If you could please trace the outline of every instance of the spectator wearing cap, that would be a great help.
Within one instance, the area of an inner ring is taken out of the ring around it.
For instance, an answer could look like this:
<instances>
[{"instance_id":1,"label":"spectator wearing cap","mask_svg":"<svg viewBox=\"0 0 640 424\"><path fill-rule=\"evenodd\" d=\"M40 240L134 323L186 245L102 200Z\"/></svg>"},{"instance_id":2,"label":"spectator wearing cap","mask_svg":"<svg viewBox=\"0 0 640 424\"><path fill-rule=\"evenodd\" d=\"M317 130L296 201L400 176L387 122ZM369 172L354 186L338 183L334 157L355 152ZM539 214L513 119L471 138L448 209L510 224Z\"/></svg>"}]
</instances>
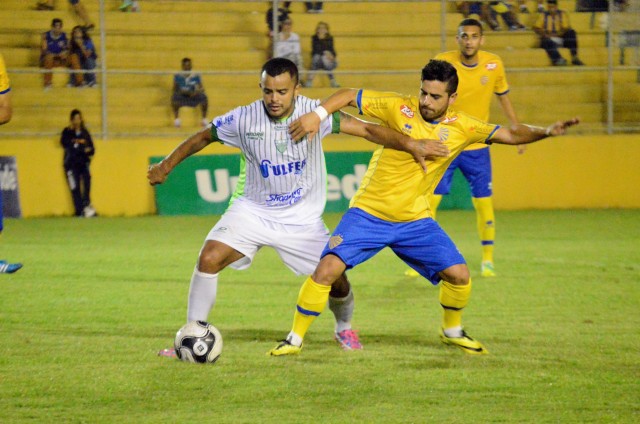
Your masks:
<instances>
[{"instance_id":1,"label":"spectator wearing cap","mask_svg":"<svg viewBox=\"0 0 640 424\"><path fill-rule=\"evenodd\" d=\"M559 47L569 48L571 55L571 64L581 66L585 64L578 58L578 49L577 34L571 27L570 21L568 13L562 10L558 9L557 0L547 0L547 10L539 15L538 19L533 28L540 38L540 47L544 49L549 57L553 66L563 66L567 65L567 61L562 57L558 51Z\"/></svg>"}]
</instances>

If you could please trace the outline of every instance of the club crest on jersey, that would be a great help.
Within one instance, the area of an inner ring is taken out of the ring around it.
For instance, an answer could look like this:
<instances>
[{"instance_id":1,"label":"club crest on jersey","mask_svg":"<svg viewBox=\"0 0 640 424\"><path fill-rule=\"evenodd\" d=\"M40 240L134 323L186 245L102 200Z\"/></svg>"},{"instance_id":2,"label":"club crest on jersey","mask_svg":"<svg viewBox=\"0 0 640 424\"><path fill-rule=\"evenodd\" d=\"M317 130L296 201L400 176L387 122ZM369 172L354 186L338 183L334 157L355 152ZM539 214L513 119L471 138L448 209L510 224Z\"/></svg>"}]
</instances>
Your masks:
<instances>
[{"instance_id":1,"label":"club crest on jersey","mask_svg":"<svg viewBox=\"0 0 640 424\"><path fill-rule=\"evenodd\" d=\"M488 69L486 70L491 71L497 69L497 63L493 62L492 62L485 64L485 69Z\"/></svg>"},{"instance_id":2,"label":"club crest on jersey","mask_svg":"<svg viewBox=\"0 0 640 424\"><path fill-rule=\"evenodd\" d=\"M405 116L410 119L414 117L414 113L412 109L408 106L403 104L400 108L400 112Z\"/></svg>"},{"instance_id":3,"label":"club crest on jersey","mask_svg":"<svg viewBox=\"0 0 640 424\"><path fill-rule=\"evenodd\" d=\"M329 248L332 249L340 245L343 241L343 237L340 235L336 235L329 238Z\"/></svg>"},{"instance_id":4,"label":"club crest on jersey","mask_svg":"<svg viewBox=\"0 0 640 424\"><path fill-rule=\"evenodd\" d=\"M482 85L486 85L489 81L489 77L485 75L483 75L480 79L481 86Z\"/></svg>"},{"instance_id":5,"label":"club crest on jersey","mask_svg":"<svg viewBox=\"0 0 640 424\"><path fill-rule=\"evenodd\" d=\"M288 142L288 126L285 124L276 124L274 127L276 134L274 141L276 148L279 153L283 153L287 150Z\"/></svg>"},{"instance_id":6,"label":"club crest on jersey","mask_svg":"<svg viewBox=\"0 0 640 424\"><path fill-rule=\"evenodd\" d=\"M440 141L444 141L448 140L449 136L449 129L445 127L441 127L438 132L438 137Z\"/></svg>"},{"instance_id":7,"label":"club crest on jersey","mask_svg":"<svg viewBox=\"0 0 640 424\"><path fill-rule=\"evenodd\" d=\"M283 139L278 139L274 140L275 145L278 152L280 153L284 153L287 149L288 144L288 140L285 138Z\"/></svg>"}]
</instances>

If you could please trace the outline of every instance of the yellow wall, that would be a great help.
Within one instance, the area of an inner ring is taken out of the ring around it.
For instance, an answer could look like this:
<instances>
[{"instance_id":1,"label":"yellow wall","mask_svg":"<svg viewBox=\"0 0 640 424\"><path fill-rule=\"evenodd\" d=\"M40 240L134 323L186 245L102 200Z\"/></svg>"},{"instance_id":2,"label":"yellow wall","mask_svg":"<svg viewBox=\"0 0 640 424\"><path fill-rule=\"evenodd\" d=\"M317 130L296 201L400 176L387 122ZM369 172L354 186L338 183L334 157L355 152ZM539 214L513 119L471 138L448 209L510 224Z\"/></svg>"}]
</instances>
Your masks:
<instances>
[{"instance_id":1,"label":"yellow wall","mask_svg":"<svg viewBox=\"0 0 640 424\"><path fill-rule=\"evenodd\" d=\"M599 136L568 136L547 140L529 146L526 154L518 155L514 146L492 146L494 177L494 203L497 209L560 208L640 208L640 137L636 135ZM155 213L153 190L146 181L148 157L168 154L181 140L177 139L166 139L155 141L147 139L117 139L105 141L96 140L96 155L92 164L92 203L102 216L137 215ZM62 151L57 138L12 139L4 138L0 140L0 155L17 157L22 212L25 217L59 215L71 215L73 210L62 167ZM325 142L326 150L371 150L371 145L365 141L342 136L333 136ZM236 153L234 149L215 144L204 150L205 154L219 154Z\"/></svg>"}]
</instances>

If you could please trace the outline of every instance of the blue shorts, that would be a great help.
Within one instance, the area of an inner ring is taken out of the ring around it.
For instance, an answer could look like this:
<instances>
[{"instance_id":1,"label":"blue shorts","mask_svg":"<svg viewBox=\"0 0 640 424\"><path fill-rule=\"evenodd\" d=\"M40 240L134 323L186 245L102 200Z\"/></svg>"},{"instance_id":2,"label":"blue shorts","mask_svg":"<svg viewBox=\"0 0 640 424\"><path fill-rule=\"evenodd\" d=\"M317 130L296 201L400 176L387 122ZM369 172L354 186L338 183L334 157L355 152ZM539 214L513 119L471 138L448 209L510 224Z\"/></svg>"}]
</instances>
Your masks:
<instances>
[{"instance_id":1,"label":"blue shorts","mask_svg":"<svg viewBox=\"0 0 640 424\"><path fill-rule=\"evenodd\" d=\"M435 189L434 194L441 195L449 194L453 175L456 169L459 168L465 178L469 183L472 195L475 198L492 197L492 178L491 161L489 148L482 148L482 149L462 151L454 160L445 172L444 176Z\"/></svg>"},{"instance_id":2,"label":"blue shorts","mask_svg":"<svg viewBox=\"0 0 640 424\"><path fill-rule=\"evenodd\" d=\"M332 254L340 258L346 265L350 269L372 257L385 247L391 248L394 253L408 265L430 281L435 285L441 280L438 273L454 265L467 264L453 242L435 220L428 218L410 222L391 222L380 219L357 208L350 208L342 218L322 253L321 257Z\"/></svg>"},{"instance_id":3,"label":"blue shorts","mask_svg":"<svg viewBox=\"0 0 640 424\"><path fill-rule=\"evenodd\" d=\"M69 0L69 2L71 5L75 5L79 3L79 0Z\"/></svg>"}]
</instances>

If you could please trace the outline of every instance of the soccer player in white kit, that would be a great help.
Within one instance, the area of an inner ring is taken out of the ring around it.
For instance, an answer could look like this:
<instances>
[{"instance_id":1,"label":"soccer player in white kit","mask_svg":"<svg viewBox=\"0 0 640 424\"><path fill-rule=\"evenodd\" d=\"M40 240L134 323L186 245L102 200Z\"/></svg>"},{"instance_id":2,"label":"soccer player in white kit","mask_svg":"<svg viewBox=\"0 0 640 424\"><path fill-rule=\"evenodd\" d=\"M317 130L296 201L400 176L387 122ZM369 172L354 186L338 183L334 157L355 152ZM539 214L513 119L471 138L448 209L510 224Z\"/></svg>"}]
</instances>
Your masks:
<instances>
[{"instance_id":1,"label":"soccer player in white kit","mask_svg":"<svg viewBox=\"0 0 640 424\"><path fill-rule=\"evenodd\" d=\"M321 252L329 239L330 234L322 219L326 198L327 175L321 141L327 134L340 132L362 137L383 146L409 152L424 166L424 156L447 156L448 150L437 140L414 140L400 133L378 125L362 121L342 112L333 113L330 119L324 119L319 132L312 140L296 143L289 135L288 125L302 115L317 110L320 102L297 94L300 88L297 66L286 58L273 58L262 67L260 86L263 98L213 119L207 128L188 138L159 163L149 167L148 178L151 185L161 184L180 162L215 141L241 149L241 173L237 187L227 210L207 235L191 279L186 320L206 320L215 303L219 272L228 266L240 270L248 268L258 250L265 245L276 250L285 265L298 275L311 274L318 264ZM335 338L343 349L362 349L355 331L350 327L355 302L349 283L344 272L332 288L328 303L336 318ZM173 352L165 350L163 356L172 356Z\"/></svg>"}]
</instances>

